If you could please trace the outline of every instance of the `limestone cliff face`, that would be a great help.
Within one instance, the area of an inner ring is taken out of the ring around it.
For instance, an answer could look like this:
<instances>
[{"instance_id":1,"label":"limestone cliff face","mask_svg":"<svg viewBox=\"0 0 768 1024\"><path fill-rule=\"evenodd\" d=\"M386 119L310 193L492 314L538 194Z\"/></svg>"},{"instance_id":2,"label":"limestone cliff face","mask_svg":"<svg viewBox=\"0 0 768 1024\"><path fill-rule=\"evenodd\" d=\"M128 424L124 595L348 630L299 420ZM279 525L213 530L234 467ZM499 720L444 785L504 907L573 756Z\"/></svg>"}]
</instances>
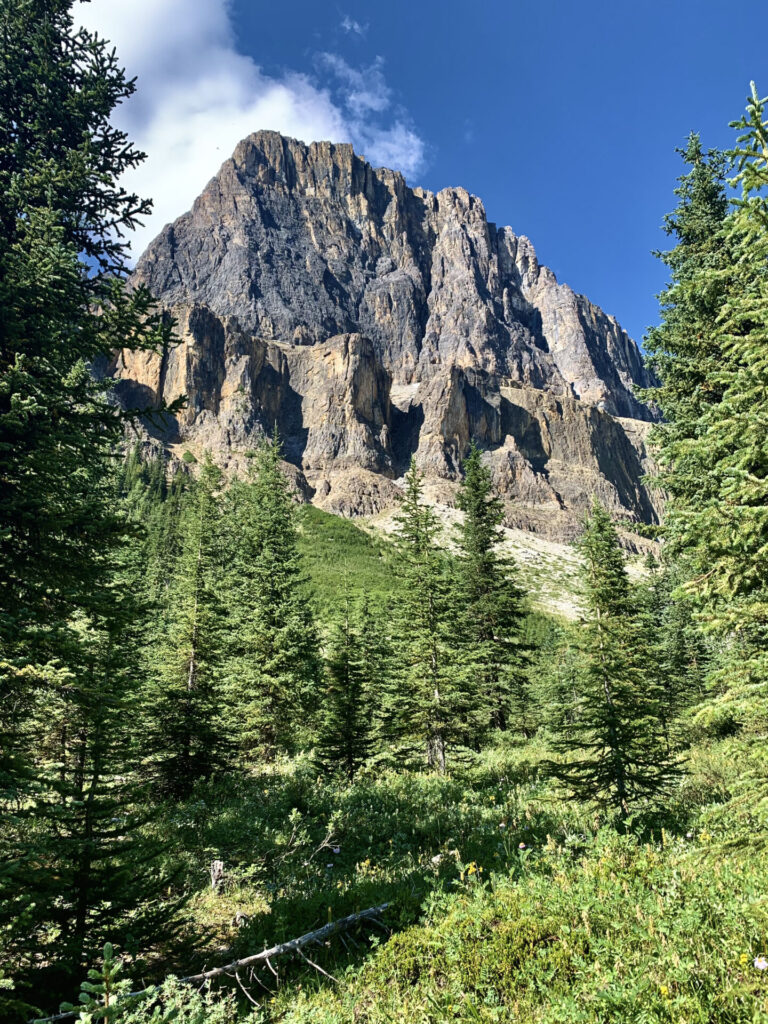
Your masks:
<instances>
[{"instance_id":1,"label":"limestone cliff face","mask_svg":"<svg viewBox=\"0 0 768 1024\"><path fill-rule=\"evenodd\" d=\"M165 228L140 259L135 274L178 319L181 343L164 356L121 354L114 363L123 390L146 403L187 393L188 406L167 429L164 440L210 449L222 463L237 462L261 434L279 426L288 460L299 470L312 499L343 513L370 512L394 500L397 480L413 454L435 488L449 496L470 438L484 446L512 523L556 534L570 534L593 492L628 519L654 520L654 501L640 483L646 457L642 438L652 415L631 390L651 383L636 346L617 323L538 264L531 242L487 221L482 202L459 187L435 193L409 188L399 173L371 167L347 145L305 144L262 131L242 141L187 214Z\"/></svg>"}]
</instances>

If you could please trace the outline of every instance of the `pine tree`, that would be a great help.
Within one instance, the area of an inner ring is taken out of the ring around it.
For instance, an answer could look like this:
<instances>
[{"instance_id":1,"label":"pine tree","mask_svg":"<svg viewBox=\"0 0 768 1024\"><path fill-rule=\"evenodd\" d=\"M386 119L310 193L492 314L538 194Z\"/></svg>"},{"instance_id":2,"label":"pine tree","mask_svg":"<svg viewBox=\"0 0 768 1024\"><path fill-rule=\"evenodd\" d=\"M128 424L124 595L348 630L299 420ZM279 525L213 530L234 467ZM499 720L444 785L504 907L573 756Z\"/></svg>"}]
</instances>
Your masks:
<instances>
[{"instance_id":1,"label":"pine tree","mask_svg":"<svg viewBox=\"0 0 768 1024\"><path fill-rule=\"evenodd\" d=\"M232 625L228 669L231 700L238 709L237 731L242 752L249 761L261 756L273 758L278 751L294 752L311 739L310 725L318 704L318 646L307 581L297 543L297 514L286 479L280 469L281 447L277 434L271 444L263 444L257 453L252 481L234 485L230 495L231 520L236 531L231 560Z\"/></svg>"},{"instance_id":2,"label":"pine tree","mask_svg":"<svg viewBox=\"0 0 768 1024\"><path fill-rule=\"evenodd\" d=\"M521 633L523 618L523 592L513 580L514 566L511 559L500 554L497 548L502 539L500 527L504 517L503 501L493 494L490 470L483 464L480 451L473 442L463 466L464 476L456 503L465 515L457 530L457 593L455 597L460 624L459 630L467 700L466 718L474 735L469 741L477 743L490 726L503 730L511 727L513 713L523 715L526 703L526 683L527 654ZM524 724L518 720L515 725L519 728Z\"/></svg>"},{"instance_id":3,"label":"pine tree","mask_svg":"<svg viewBox=\"0 0 768 1024\"><path fill-rule=\"evenodd\" d=\"M637 587L639 626L648 655L648 665L652 666L659 683L659 712L668 749L672 743L675 724L685 710L703 695L703 679L709 656L700 627L695 623L691 603L680 584L682 580L675 566L664 563L660 566L653 555L648 555L645 563L648 575Z\"/></svg>"},{"instance_id":4,"label":"pine tree","mask_svg":"<svg viewBox=\"0 0 768 1024\"><path fill-rule=\"evenodd\" d=\"M342 772L350 782L371 753L372 718L370 664L366 662L361 615L355 613L347 593L342 613L332 627L326 657L327 686L322 703L317 745L316 760L325 770L334 773Z\"/></svg>"},{"instance_id":5,"label":"pine tree","mask_svg":"<svg viewBox=\"0 0 768 1024\"><path fill-rule=\"evenodd\" d=\"M170 573L166 611L153 655L152 676L145 695L147 769L156 780L160 792L177 797L187 795L196 780L206 778L227 763L230 744L227 727L228 712L227 695L222 679L225 611L219 591L224 558L219 541L221 513L218 491L221 485L221 471L206 457L197 480L189 488L179 519L179 553Z\"/></svg>"},{"instance_id":6,"label":"pine tree","mask_svg":"<svg viewBox=\"0 0 768 1024\"><path fill-rule=\"evenodd\" d=\"M448 612L449 576L446 561L436 545L440 527L433 511L422 499L423 479L413 460L406 478L405 494L396 518L399 553L398 568L401 585L396 613L396 634L395 647L400 667L390 680L382 710L382 732L395 747L397 757L406 764L420 763L444 773L446 768L448 745L462 725L456 718L457 694L450 672L451 667Z\"/></svg>"},{"instance_id":7,"label":"pine tree","mask_svg":"<svg viewBox=\"0 0 768 1024\"><path fill-rule=\"evenodd\" d=\"M728 156L737 171L732 183L742 189L729 212L721 188L683 196L682 212L673 223L680 244L668 258L674 272L673 284L665 297L662 326L650 338L662 384L656 395L669 424L657 432L663 483L671 496L666 529L671 548L685 572L685 590L697 603L700 621L733 651L730 667L721 676L724 698L734 718L755 714L754 695L768 680L768 559L768 457L766 446L768 415L768 297L765 268L768 251L768 168L765 157L768 135L764 106L753 85L745 117L734 124L741 134ZM691 243L684 230L692 212L702 210L693 223L702 227Z\"/></svg>"},{"instance_id":8,"label":"pine tree","mask_svg":"<svg viewBox=\"0 0 768 1024\"><path fill-rule=\"evenodd\" d=\"M122 639L121 603L125 600L116 563L126 533L125 522L113 500L111 465L123 424L117 405L108 400L109 382L92 372L103 354L121 348L160 348L168 342L171 328L154 309L146 289L124 287L127 249L124 234L149 207L117 183L142 157L109 122L111 111L134 91L107 42L73 29L69 0L0 0L3 43L0 52L0 537L0 941L0 958L30 980L34 991L56 995L55 981L40 988L39 971L61 978L81 955L86 931L102 920L108 878L116 929L127 901L140 920L142 897L125 869L131 845L105 823L117 800L126 811L134 792L124 720L136 683Z\"/></svg>"},{"instance_id":9,"label":"pine tree","mask_svg":"<svg viewBox=\"0 0 768 1024\"><path fill-rule=\"evenodd\" d=\"M595 500L579 545L584 565L584 583L587 612L582 631L578 671L579 699L571 720L561 721L555 747L563 756L563 762L550 765L554 774L582 799L591 799L607 807L613 807L623 820L639 800L661 795L675 772L664 743L660 719L661 692L653 673L646 670L646 657L618 536L607 511Z\"/></svg>"}]
</instances>

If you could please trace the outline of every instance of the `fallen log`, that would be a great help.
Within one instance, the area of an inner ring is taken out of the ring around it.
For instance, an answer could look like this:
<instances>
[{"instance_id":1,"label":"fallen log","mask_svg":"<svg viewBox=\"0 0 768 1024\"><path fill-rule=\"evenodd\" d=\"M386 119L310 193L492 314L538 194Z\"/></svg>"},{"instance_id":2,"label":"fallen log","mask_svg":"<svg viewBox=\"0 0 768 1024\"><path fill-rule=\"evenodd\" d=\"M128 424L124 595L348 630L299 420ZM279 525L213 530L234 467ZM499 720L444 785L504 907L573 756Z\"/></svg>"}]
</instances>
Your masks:
<instances>
[{"instance_id":1,"label":"fallen log","mask_svg":"<svg viewBox=\"0 0 768 1024\"><path fill-rule=\"evenodd\" d=\"M378 918L388 907L388 902L350 915L344 918L332 922L292 940L278 944L266 950L232 962L221 967L179 978L180 982L200 983L224 974L235 975L240 968L262 962L268 963L273 958L291 952L300 951L304 945L313 942L320 942L344 930L361 921ZM77 1009L48 1017L32 1019L28 1024L51 1024L76 1017L81 1011ZM120 1001L139 997L152 991L152 987L125 994Z\"/></svg>"}]
</instances>

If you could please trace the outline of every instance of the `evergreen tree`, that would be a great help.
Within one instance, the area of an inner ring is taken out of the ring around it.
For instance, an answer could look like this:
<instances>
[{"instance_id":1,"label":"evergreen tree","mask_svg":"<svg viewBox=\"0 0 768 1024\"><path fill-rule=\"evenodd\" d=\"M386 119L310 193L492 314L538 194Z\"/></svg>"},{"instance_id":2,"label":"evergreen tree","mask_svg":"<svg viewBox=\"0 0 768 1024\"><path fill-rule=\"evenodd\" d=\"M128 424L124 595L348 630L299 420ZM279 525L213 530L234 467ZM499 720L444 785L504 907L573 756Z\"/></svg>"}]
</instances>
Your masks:
<instances>
[{"instance_id":1,"label":"evergreen tree","mask_svg":"<svg viewBox=\"0 0 768 1024\"><path fill-rule=\"evenodd\" d=\"M127 249L122 236L150 206L118 185L121 175L142 157L108 121L113 107L134 92L107 43L72 28L71 1L1 0L3 43L0 53L0 475L0 740L0 787L11 799L30 784L22 766L35 743L22 723L58 684L54 665L63 665L52 638L60 637L74 607L86 608L101 585L101 565L92 553L102 551L120 531L94 481L103 480L111 443L121 434L117 408L106 400L107 382L97 379L88 368L101 354L122 347L154 347L166 343L169 329L154 311L145 288L126 291L123 281Z\"/></svg>"},{"instance_id":2,"label":"evergreen tree","mask_svg":"<svg viewBox=\"0 0 768 1024\"><path fill-rule=\"evenodd\" d=\"M196 780L209 777L215 768L226 765L230 743L227 733L228 707L222 677L224 610L219 591L223 567L223 553L219 542L221 514L218 492L222 474L207 456L197 480L189 487L179 520L179 554L170 574L167 609L153 656L153 676L146 692L146 746L148 754L147 768L157 781L160 791L177 797L187 795Z\"/></svg>"},{"instance_id":3,"label":"evergreen tree","mask_svg":"<svg viewBox=\"0 0 768 1024\"><path fill-rule=\"evenodd\" d=\"M521 633L522 645L527 657L526 673L520 675L520 681L513 689L514 720L524 737L531 737L540 726L547 726L553 701L559 709L566 702L554 696L554 679L558 673L563 651L568 647L566 637L572 628L562 621L545 612L529 610L522 624Z\"/></svg>"},{"instance_id":4,"label":"evergreen tree","mask_svg":"<svg viewBox=\"0 0 768 1024\"><path fill-rule=\"evenodd\" d=\"M587 614L582 630L578 676L579 701L571 720L561 720L555 749L564 755L563 762L550 765L554 774L578 796L614 808L624 819L638 799L659 796L675 773L663 740L660 718L661 693L653 672L646 669L647 660L616 530L606 510L595 500L579 546L584 563L584 579Z\"/></svg>"},{"instance_id":5,"label":"evergreen tree","mask_svg":"<svg viewBox=\"0 0 768 1024\"><path fill-rule=\"evenodd\" d=\"M394 605L388 601L382 609L372 604L364 594L355 609L355 620L359 637L360 657L368 702L372 713L372 742L374 750L381 742L385 745L387 741L382 732L382 723L385 717L386 695L395 671L393 641L390 632L390 624L394 616Z\"/></svg>"},{"instance_id":6,"label":"evergreen tree","mask_svg":"<svg viewBox=\"0 0 768 1024\"><path fill-rule=\"evenodd\" d=\"M258 452L252 481L234 485L230 494L231 520L236 532L231 559L232 624L228 671L231 699L238 709L236 729L245 759L273 758L278 751L294 752L311 739L309 728L318 703L318 647L306 576L297 544L297 514L286 479L280 469L281 447L277 434L271 444L263 444Z\"/></svg>"},{"instance_id":7,"label":"evergreen tree","mask_svg":"<svg viewBox=\"0 0 768 1024\"><path fill-rule=\"evenodd\" d=\"M32 990L55 997L57 982L38 982L39 971L61 978L82 955L86 931L102 920L108 879L116 929L126 902L134 902L136 921L141 917L140 894L125 868L131 855L130 844L103 823L117 800L129 805L132 781L124 715L136 685L122 633L120 576L115 564L126 526L112 498L111 461L123 427L117 406L108 400L109 383L91 371L103 354L123 347L154 348L167 344L171 329L154 310L146 288L125 289L126 232L150 206L117 184L142 157L109 122L112 109L134 92L108 44L72 27L71 0L0 0L0 326L0 822L0 939L10 952L0 956L28 974Z\"/></svg>"},{"instance_id":8,"label":"evergreen tree","mask_svg":"<svg viewBox=\"0 0 768 1024\"><path fill-rule=\"evenodd\" d=\"M768 456L766 449L768 406L768 295L765 270L768 253L768 169L765 156L768 138L764 104L753 86L745 117L734 124L741 133L729 156L737 172L733 181L742 191L729 212L710 159L708 171L711 186L696 193L690 187L672 224L680 244L667 258L673 269L673 283L664 299L662 325L649 339L662 384L655 394L669 424L657 431L663 483L671 496L666 532L686 575L685 589L698 605L700 621L731 646L734 657L722 678L736 716L753 714L752 688L763 687L768 676L768 561L765 556L768 549ZM700 155L693 168L703 175ZM698 232L685 232L690 220Z\"/></svg>"},{"instance_id":9,"label":"evergreen tree","mask_svg":"<svg viewBox=\"0 0 768 1024\"><path fill-rule=\"evenodd\" d=\"M52 1009L56 994L66 994L69 984L107 934L134 951L155 940L160 928L168 940L174 935L172 920L178 903L166 890L170 880L158 868L162 845L143 833L145 795L137 773L141 737L140 666L135 656L135 624L145 611L124 580L132 564L133 531L127 528L122 546L104 552L112 582L95 594L88 612L72 614L65 639L72 649L59 675L60 687L45 702L46 728L35 724L37 785L28 804L16 804L4 818L3 831L7 849L0 868L3 891L3 957L18 981L19 989L40 1006L40 995L48 996L41 1008Z\"/></svg>"},{"instance_id":10,"label":"evergreen tree","mask_svg":"<svg viewBox=\"0 0 768 1024\"><path fill-rule=\"evenodd\" d=\"M523 592L513 580L514 565L511 559L500 554L497 547L502 539L500 527L504 517L503 501L493 494L490 470L483 464L480 451L473 442L463 466L464 476L456 503L465 515L457 530L457 593L455 599L461 625L459 630L467 699L466 717L474 734L469 741L477 744L489 726L500 729L510 728L512 714L524 716L527 703L526 686L527 654L521 633ZM515 724L519 728L524 726L519 719Z\"/></svg>"},{"instance_id":11,"label":"evergreen tree","mask_svg":"<svg viewBox=\"0 0 768 1024\"><path fill-rule=\"evenodd\" d=\"M683 590L679 585L682 581L676 567L665 563L660 566L652 554L646 560L647 577L638 586L639 625L648 655L648 663L653 666L660 688L659 712L668 748L672 745L674 725L684 710L702 696L704 672L708 661L708 654L701 630L694 621L692 607Z\"/></svg>"},{"instance_id":12,"label":"evergreen tree","mask_svg":"<svg viewBox=\"0 0 768 1024\"><path fill-rule=\"evenodd\" d=\"M441 772L445 771L448 745L461 725L455 716L457 695L449 671L451 665L449 640L448 603L449 582L446 561L437 548L436 541L440 528L433 510L422 501L423 479L413 460L406 478L405 494L396 518L398 531L400 588L399 605L396 611L396 651L400 664L389 685L383 709L383 733L396 748L398 756L407 763L420 762Z\"/></svg>"},{"instance_id":13,"label":"evergreen tree","mask_svg":"<svg viewBox=\"0 0 768 1024\"><path fill-rule=\"evenodd\" d=\"M343 613L332 628L326 657L326 672L328 683L322 706L316 756L319 764L331 773L343 772L350 782L371 753L371 680L368 674L371 664L366 664L361 621L353 612L348 595L345 595Z\"/></svg>"}]
</instances>

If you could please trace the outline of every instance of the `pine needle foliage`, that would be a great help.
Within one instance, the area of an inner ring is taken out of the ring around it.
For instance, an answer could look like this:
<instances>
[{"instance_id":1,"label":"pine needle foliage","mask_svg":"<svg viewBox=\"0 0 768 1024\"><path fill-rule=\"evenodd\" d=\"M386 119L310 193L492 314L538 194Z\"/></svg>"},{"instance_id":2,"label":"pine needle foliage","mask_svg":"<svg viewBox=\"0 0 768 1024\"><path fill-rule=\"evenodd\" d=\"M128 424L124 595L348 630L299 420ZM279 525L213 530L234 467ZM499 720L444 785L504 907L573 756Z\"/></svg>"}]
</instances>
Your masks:
<instances>
[{"instance_id":1,"label":"pine needle foliage","mask_svg":"<svg viewBox=\"0 0 768 1024\"><path fill-rule=\"evenodd\" d=\"M466 717L471 730L470 743L478 743L490 729L526 728L527 654L522 634L524 615L523 592L514 579L515 568L512 559L499 553L504 512L503 502L493 491L490 469L483 463L481 451L473 442L463 466L464 475L457 498L457 506L465 515L456 530L457 555L455 601L460 623L458 634L468 702Z\"/></svg>"},{"instance_id":2,"label":"pine needle foliage","mask_svg":"<svg viewBox=\"0 0 768 1024\"><path fill-rule=\"evenodd\" d=\"M583 577L587 613L581 629L577 674L578 698L570 718L560 720L555 748L563 757L562 763L552 762L551 771L579 798L593 801L616 812L620 820L625 820L640 801L660 796L674 776L674 766L665 746L661 720L662 690L652 670L648 671L640 620L633 599L616 530L607 511L595 499L579 545L584 564Z\"/></svg>"},{"instance_id":3,"label":"pine needle foliage","mask_svg":"<svg viewBox=\"0 0 768 1024\"><path fill-rule=\"evenodd\" d=\"M232 540L228 587L231 618L228 672L230 699L239 710L232 728L245 759L274 758L277 753L295 752L311 742L311 724L317 711L319 665L317 636L307 577L298 545L297 512L288 483L280 468L281 444L277 433L270 443L264 443L257 451L252 479L234 484L227 500L235 535Z\"/></svg>"},{"instance_id":4,"label":"pine needle foliage","mask_svg":"<svg viewBox=\"0 0 768 1024\"><path fill-rule=\"evenodd\" d=\"M366 619L347 597L340 616L331 629L325 656L326 681L321 704L316 759L317 763L329 774L343 774L350 782L372 753L372 699L376 681L376 661L371 662L365 639Z\"/></svg>"},{"instance_id":5,"label":"pine needle foliage","mask_svg":"<svg viewBox=\"0 0 768 1024\"><path fill-rule=\"evenodd\" d=\"M150 661L151 678L145 698L145 718L147 759L145 768L155 779L160 792L176 797L188 795L196 780L207 778L228 763L230 746L226 728L228 706L222 681L224 636L226 616L220 585L224 555L220 542L221 506L220 493L221 471L206 457L199 476L188 488L178 522L178 556L172 564L161 630L155 636Z\"/></svg>"},{"instance_id":6,"label":"pine needle foliage","mask_svg":"<svg viewBox=\"0 0 768 1024\"><path fill-rule=\"evenodd\" d=\"M665 531L686 572L685 588L696 602L699 618L733 653L727 668L716 681L734 718L755 715L755 698L768 681L768 441L768 125L765 104L753 84L745 115L733 125L740 134L727 158L735 173L730 183L741 192L728 209L723 193L723 157L705 157L698 148L688 147L693 169L683 180L681 206L669 223L680 244L665 258L674 271L672 284L663 298L663 323L648 339L662 383L655 396L668 422L656 432L662 470L661 481L672 497ZM703 183L697 191L693 179Z\"/></svg>"},{"instance_id":7,"label":"pine needle foliage","mask_svg":"<svg viewBox=\"0 0 768 1024\"><path fill-rule=\"evenodd\" d=\"M141 891L142 859L128 839L137 795L134 754L128 727L138 682L125 634L132 604L120 563L131 532L114 497L112 464L125 424L102 373L105 354L122 348L161 349L170 341L172 325L161 317L145 288L126 288L126 234L151 207L119 183L143 157L110 122L112 110L134 92L109 43L73 26L72 0L0 0L0 539L0 927L0 960L13 964L24 995L61 992L109 917L120 933L131 905L138 938L142 913L153 899L151 884Z\"/></svg>"},{"instance_id":8,"label":"pine needle foliage","mask_svg":"<svg viewBox=\"0 0 768 1024\"><path fill-rule=\"evenodd\" d=\"M405 482L405 492L397 515L398 573L400 580L400 596L396 607L395 652L399 664L390 681L383 711L383 731L397 751L396 757L403 764L424 766L444 773L450 744L462 730L457 714L461 707L461 692L451 671L450 575L446 559L437 546L440 526L433 510L423 499L423 477L412 460Z\"/></svg>"}]
</instances>

